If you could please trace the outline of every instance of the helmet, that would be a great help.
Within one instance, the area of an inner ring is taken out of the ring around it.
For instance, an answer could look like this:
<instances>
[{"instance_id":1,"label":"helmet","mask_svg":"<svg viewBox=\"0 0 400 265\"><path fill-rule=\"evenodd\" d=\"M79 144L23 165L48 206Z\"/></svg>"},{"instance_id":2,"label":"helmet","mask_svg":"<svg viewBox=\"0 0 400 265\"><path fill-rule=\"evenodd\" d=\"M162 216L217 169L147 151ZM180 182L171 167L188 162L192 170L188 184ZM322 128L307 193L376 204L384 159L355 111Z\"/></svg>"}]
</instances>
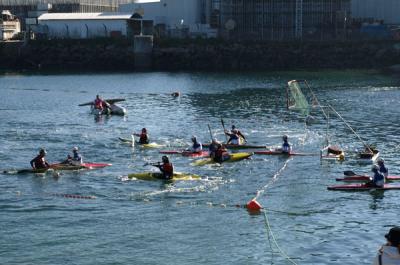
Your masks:
<instances>
[{"instance_id":1,"label":"helmet","mask_svg":"<svg viewBox=\"0 0 400 265\"><path fill-rule=\"evenodd\" d=\"M384 164L385 161L383 160L385 159L379 158L377 160L378 165L379 164Z\"/></svg>"},{"instance_id":2,"label":"helmet","mask_svg":"<svg viewBox=\"0 0 400 265\"><path fill-rule=\"evenodd\" d=\"M288 136L287 135L283 135L282 138L284 141L288 140Z\"/></svg>"},{"instance_id":3,"label":"helmet","mask_svg":"<svg viewBox=\"0 0 400 265\"><path fill-rule=\"evenodd\" d=\"M75 152L79 150L80 149L76 146L72 149L73 151L74 152Z\"/></svg>"},{"instance_id":4,"label":"helmet","mask_svg":"<svg viewBox=\"0 0 400 265\"><path fill-rule=\"evenodd\" d=\"M375 172L379 170L379 167L377 165L373 165L371 169L372 172Z\"/></svg>"},{"instance_id":5,"label":"helmet","mask_svg":"<svg viewBox=\"0 0 400 265\"><path fill-rule=\"evenodd\" d=\"M166 156L162 156L162 162L167 163L169 163L169 158Z\"/></svg>"},{"instance_id":6,"label":"helmet","mask_svg":"<svg viewBox=\"0 0 400 265\"><path fill-rule=\"evenodd\" d=\"M142 128L142 132L146 133L147 131L147 129L146 128Z\"/></svg>"},{"instance_id":7,"label":"helmet","mask_svg":"<svg viewBox=\"0 0 400 265\"><path fill-rule=\"evenodd\" d=\"M44 155L48 153L46 151L43 147L42 149L40 149L39 153L41 154L45 154Z\"/></svg>"},{"instance_id":8,"label":"helmet","mask_svg":"<svg viewBox=\"0 0 400 265\"><path fill-rule=\"evenodd\" d=\"M231 129L234 130L236 128L235 125L232 125Z\"/></svg>"}]
</instances>

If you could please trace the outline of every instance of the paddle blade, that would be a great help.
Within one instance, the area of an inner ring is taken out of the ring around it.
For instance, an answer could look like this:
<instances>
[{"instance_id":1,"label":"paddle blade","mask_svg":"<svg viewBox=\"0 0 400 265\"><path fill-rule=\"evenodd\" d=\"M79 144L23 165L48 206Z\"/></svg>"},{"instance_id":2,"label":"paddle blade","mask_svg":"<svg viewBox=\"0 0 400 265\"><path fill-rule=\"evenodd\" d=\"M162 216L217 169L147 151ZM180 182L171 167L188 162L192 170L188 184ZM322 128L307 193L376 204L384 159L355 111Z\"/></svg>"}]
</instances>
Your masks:
<instances>
[{"instance_id":1,"label":"paddle blade","mask_svg":"<svg viewBox=\"0 0 400 265\"><path fill-rule=\"evenodd\" d=\"M358 175L356 174L352 171L344 171L344 175L349 176L353 176Z\"/></svg>"}]
</instances>

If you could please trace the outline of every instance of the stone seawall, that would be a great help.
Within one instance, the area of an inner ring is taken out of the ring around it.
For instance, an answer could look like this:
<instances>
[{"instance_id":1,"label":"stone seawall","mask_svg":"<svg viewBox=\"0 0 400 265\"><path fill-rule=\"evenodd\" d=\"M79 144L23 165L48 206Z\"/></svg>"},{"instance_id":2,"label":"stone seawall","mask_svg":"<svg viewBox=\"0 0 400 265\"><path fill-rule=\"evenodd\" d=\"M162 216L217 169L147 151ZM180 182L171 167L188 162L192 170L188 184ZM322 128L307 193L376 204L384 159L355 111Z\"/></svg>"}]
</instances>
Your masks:
<instances>
[{"instance_id":1,"label":"stone seawall","mask_svg":"<svg viewBox=\"0 0 400 265\"><path fill-rule=\"evenodd\" d=\"M155 42L149 70L166 71L247 71L254 70L259 71L268 70L304 70L357 68L358 69L383 69L393 65L400 64L400 45L395 42L382 41L372 42L319 42L299 43L295 42L281 43L228 43L220 41L200 41L187 40L183 41ZM136 71L133 44L126 40L118 40L103 39L99 40L69 40L33 41L26 45L11 46L6 43L0 43L0 70L47 70L126 71Z\"/></svg>"}]
</instances>

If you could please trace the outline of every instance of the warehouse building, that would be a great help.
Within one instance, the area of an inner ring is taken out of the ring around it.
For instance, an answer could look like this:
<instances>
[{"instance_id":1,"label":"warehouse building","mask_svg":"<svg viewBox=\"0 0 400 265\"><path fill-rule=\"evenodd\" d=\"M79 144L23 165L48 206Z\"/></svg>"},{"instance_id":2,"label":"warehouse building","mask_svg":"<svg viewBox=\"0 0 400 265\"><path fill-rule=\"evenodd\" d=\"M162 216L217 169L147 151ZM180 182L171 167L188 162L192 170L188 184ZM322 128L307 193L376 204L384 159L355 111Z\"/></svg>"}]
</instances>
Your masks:
<instances>
[{"instance_id":1,"label":"warehouse building","mask_svg":"<svg viewBox=\"0 0 400 265\"><path fill-rule=\"evenodd\" d=\"M127 13L112 13L105 12L101 13L50 13L41 15L38 19L38 26L45 35L49 38L60 38L83 39L106 37L122 37L133 38L133 36L142 34L147 35L151 35L153 26L151 20L144 20L135 14Z\"/></svg>"}]
</instances>

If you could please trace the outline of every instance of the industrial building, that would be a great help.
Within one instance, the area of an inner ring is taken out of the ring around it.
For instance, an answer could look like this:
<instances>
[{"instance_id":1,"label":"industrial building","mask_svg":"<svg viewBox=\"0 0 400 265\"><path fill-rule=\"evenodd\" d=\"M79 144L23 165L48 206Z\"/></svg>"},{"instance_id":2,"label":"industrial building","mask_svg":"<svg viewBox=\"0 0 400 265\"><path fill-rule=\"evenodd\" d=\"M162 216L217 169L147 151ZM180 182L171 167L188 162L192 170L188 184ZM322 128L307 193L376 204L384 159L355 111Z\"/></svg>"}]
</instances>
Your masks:
<instances>
[{"instance_id":1,"label":"industrial building","mask_svg":"<svg viewBox=\"0 0 400 265\"><path fill-rule=\"evenodd\" d=\"M133 2L132 0L0 0L0 10L9 10L15 15L22 19L29 17L37 17L44 11L50 10L55 13L72 13L95 12L113 12L117 11L120 4Z\"/></svg>"},{"instance_id":2,"label":"industrial building","mask_svg":"<svg viewBox=\"0 0 400 265\"><path fill-rule=\"evenodd\" d=\"M179 37L191 37L195 36L212 37L217 37L217 29L212 29L207 21L210 16L211 4L212 0L155 0L151 1L144 1L126 4L121 4L119 10L122 12L138 13L142 15L147 19L153 20L156 27L156 31L162 36Z\"/></svg>"},{"instance_id":3,"label":"industrial building","mask_svg":"<svg viewBox=\"0 0 400 265\"><path fill-rule=\"evenodd\" d=\"M345 37L347 26L351 16L351 12L350 8L351 0L243 0L214 0L218 5L219 10L213 12L218 15L220 33L224 36L228 38L247 40L280 40L303 39L315 39L319 40L334 39L341 39Z\"/></svg>"},{"instance_id":4,"label":"industrial building","mask_svg":"<svg viewBox=\"0 0 400 265\"><path fill-rule=\"evenodd\" d=\"M40 28L40 32L45 34L49 38L57 38L86 39L104 37L122 37L133 38L134 35L151 35L153 26L152 21L143 20L130 13L102 12L104 13L49 13L41 15L38 19L38 27Z\"/></svg>"}]
</instances>

